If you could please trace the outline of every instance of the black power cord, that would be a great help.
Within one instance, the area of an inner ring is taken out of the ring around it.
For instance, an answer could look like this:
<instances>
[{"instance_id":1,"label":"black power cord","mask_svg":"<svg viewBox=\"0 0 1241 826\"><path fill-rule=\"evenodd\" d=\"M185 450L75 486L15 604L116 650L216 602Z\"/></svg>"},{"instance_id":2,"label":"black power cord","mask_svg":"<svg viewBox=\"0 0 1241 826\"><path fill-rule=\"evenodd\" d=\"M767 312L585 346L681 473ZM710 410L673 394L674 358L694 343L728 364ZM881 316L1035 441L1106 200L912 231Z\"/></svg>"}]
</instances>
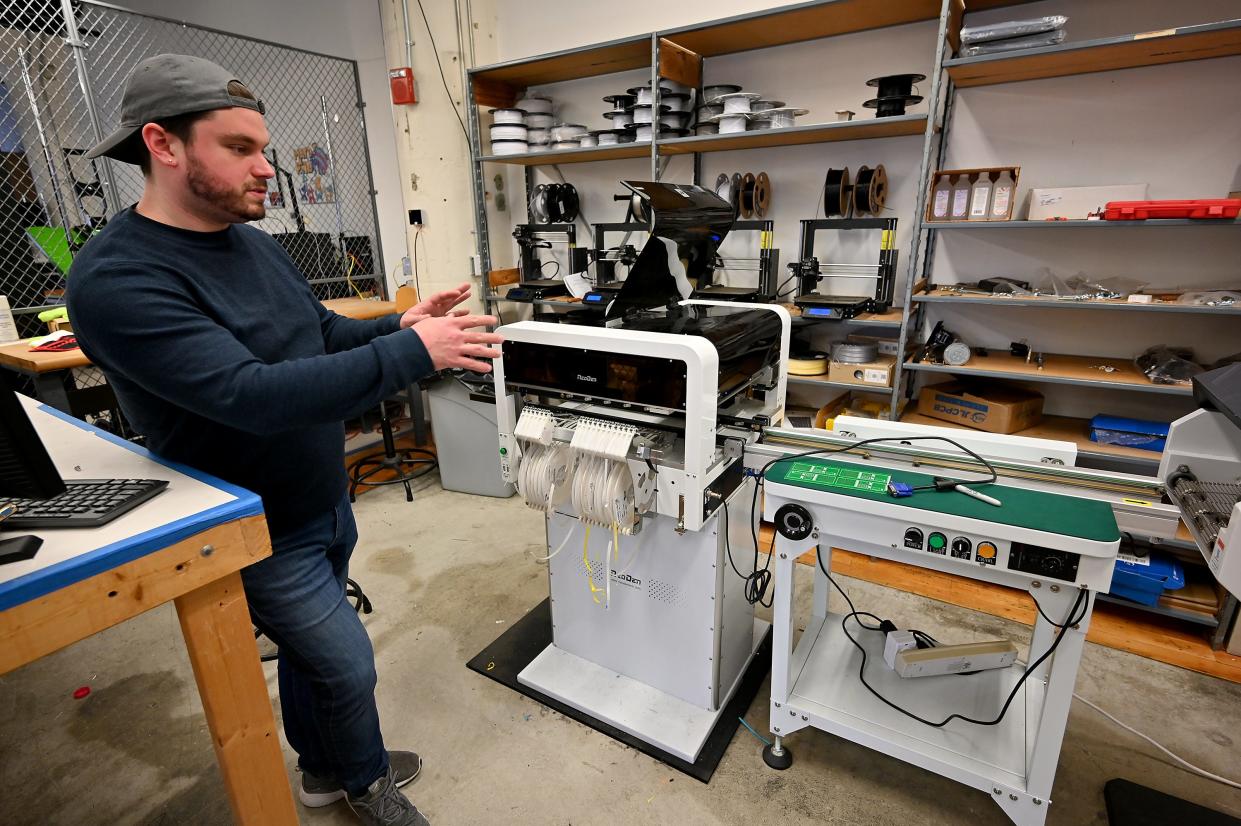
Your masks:
<instances>
[{"instance_id":1,"label":"black power cord","mask_svg":"<svg viewBox=\"0 0 1241 826\"><path fill-rule=\"evenodd\" d=\"M887 706L914 720L934 728L941 728L956 719L982 726L994 726L1001 722L1015 698L1031 674L1056 651L1068 628L1079 624L1085 617L1087 609L1084 603L1087 592L1086 588L1081 588L1065 623L1061 624L1049 619L1035 600L1039 613L1059 631L1047 650L1033 662L1029 664L1008 695L997 716L989 720L982 720L954 712L938 722L926 719L900 706L882 695L866 681L865 670L868 658L867 651L848 630L847 623L852 618L865 630L878 631L882 628L866 626L858 617L869 617L881 622L878 617L868 612L858 612L847 594L826 569L819 557L819 566L831 584L841 595L849 606L850 612L842 617L841 628L850 643L862 654L858 672L858 679L869 692Z\"/></svg>"}]
</instances>

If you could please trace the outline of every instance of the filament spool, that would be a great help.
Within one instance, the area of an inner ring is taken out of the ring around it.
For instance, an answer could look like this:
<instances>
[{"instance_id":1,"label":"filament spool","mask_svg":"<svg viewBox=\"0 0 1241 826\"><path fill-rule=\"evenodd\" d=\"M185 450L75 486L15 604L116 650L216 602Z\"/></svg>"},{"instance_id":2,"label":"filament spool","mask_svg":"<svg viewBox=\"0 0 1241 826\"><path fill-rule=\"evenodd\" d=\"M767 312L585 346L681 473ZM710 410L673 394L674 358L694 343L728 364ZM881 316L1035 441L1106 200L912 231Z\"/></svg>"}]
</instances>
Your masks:
<instances>
[{"instance_id":1,"label":"filament spool","mask_svg":"<svg viewBox=\"0 0 1241 826\"><path fill-rule=\"evenodd\" d=\"M832 361L843 364L862 364L874 362L878 355L878 345L874 343L853 343L846 342L832 345Z\"/></svg>"},{"instance_id":2,"label":"filament spool","mask_svg":"<svg viewBox=\"0 0 1241 826\"><path fill-rule=\"evenodd\" d=\"M748 172L743 177L741 182L740 197L740 213L743 218L750 219L754 213L754 198L756 183L756 178L752 173Z\"/></svg>"},{"instance_id":3,"label":"filament spool","mask_svg":"<svg viewBox=\"0 0 1241 826\"><path fill-rule=\"evenodd\" d=\"M789 375L804 376L822 375L828 372L829 361L827 352L812 351L790 355L788 366Z\"/></svg>"},{"instance_id":4,"label":"filament spool","mask_svg":"<svg viewBox=\"0 0 1241 826\"><path fill-rule=\"evenodd\" d=\"M755 216L761 219L765 217L771 205L773 190L770 178L764 170L757 175L755 182L753 202Z\"/></svg>"},{"instance_id":5,"label":"filament spool","mask_svg":"<svg viewBox=\"0 0 1241 826\"><path fill-rule=\"evenodd\" d=\"M866 85L878 88L877 96L863 103L863 107L876 109L876 118L904 115L907 106L922 102L922 96L913 94L913 84L927 79L922 74L910 73L885 76L868 80Z\"/></svg>"},{"instance_id":6,"label":"filament spool","mask_svg":"<svg viewBox=\"0 0 1241 826\"><path fill-rule=\"evenodd\" d=\"M826 175L824 197L824 212L826 217L845 216L849 214L852 197L852 193L848 167L841 169L829 169Z\"/></svg>"},{"instance_id":7,"label":"filament spool","mask_svg":"<svg viewBox=\"0 0 1241 826\"><path fill-rule=\"evenodd\" d=\"M855 214L863 215L878 215L884 208L886 202L887 186L887 179L885 167L881 164L873 168L862 166L858 171L856 180L853 190L853 202Z\"/></svg>"}]
</instances>

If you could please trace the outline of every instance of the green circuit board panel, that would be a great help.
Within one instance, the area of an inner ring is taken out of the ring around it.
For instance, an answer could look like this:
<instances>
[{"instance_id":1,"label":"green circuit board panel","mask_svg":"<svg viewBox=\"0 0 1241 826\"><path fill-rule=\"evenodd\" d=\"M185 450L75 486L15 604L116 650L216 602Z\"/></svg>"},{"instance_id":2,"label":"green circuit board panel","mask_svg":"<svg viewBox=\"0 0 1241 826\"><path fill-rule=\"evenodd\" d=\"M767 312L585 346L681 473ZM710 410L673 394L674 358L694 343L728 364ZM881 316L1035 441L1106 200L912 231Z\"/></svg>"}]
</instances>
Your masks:
<instances>
[{"instance_id":1,"label":"green circuit board panel","mask_svg":"<svg viewBox=\"0 0 1241 826\"><path fill-rule=\"evenodd\" d=\"M803 462L797 461L788 468L783 477L783 481L798 483L802 485L824 488L836 488L854 491L867 491L875 493L886 493L891 478L889 474L879 473L815 462Z\"/></svg>"}]
</instances>

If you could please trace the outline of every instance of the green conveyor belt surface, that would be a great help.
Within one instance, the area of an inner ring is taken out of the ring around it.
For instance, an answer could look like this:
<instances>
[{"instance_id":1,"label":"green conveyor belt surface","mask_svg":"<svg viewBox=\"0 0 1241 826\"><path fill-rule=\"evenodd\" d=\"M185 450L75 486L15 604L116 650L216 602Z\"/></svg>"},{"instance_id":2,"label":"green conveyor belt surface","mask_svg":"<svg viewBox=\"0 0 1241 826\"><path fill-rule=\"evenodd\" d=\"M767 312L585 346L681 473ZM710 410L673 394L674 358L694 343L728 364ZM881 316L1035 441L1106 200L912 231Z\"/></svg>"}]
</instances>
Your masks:
<instances>
[{"instance_id":1,"label":"green conveyor belt surface","mask_svg":"<svg viewBox=\"0 0 1241 826\"><path fill-rule=\"evenodd\" d=\"M1004 485L967 483L970 488L1002 501L1002 506L997 507L955 491L918 491L912 497L896 498L885 493L886 479L883 487L866 481L890 476L891 481L916 486L932 484L934 477L921 473L808 457L777 461L765 473L766 483L785 485L885 503L932 513L947 514L1100 542L1116 542L1120 537L1111 506L1106 502L1066 496ZM860 485L851 480L865 480Z\"/></svg>"}]
</instances>

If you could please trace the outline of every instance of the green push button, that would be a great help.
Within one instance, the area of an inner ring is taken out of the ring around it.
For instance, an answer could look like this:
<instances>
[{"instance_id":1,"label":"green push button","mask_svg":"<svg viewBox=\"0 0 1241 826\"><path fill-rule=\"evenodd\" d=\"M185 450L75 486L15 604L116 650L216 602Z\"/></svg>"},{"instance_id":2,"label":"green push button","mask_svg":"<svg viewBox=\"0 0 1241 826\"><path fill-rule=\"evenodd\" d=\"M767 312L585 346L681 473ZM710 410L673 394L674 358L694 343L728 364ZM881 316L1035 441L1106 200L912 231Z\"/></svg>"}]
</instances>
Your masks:
<instances>
[{"instance_id":1,"label":"green push button","mask_svg":"<svg viewBox=\"0 0 1241 826\"><path fill-rule=\"evenodd\" d=\"M944 534L937 532L932 532L928 538L928 547L932 552L939 553L943 553L947 545L947 540Z\"/></svg>"},{"instance_id":2,"label":"green push button","mask_svg":"<svg viewBox=\"0 0 1241 826\"><path fill-rule=\"evenodd\" d=\"M500 447L499 451L501 455L507 455L507 449L504 447Z\"/></svg>"}]
</instances>

